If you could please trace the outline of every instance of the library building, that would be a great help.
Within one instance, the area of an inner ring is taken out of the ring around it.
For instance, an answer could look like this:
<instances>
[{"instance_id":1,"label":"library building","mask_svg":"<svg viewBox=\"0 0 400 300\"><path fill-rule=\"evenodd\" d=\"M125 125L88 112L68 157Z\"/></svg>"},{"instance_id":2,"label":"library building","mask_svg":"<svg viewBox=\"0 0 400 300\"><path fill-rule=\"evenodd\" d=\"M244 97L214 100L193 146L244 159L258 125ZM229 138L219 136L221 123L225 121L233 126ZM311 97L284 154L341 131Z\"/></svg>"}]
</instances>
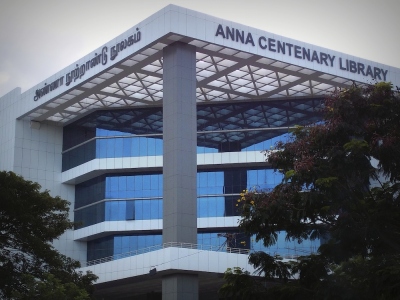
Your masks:
<instances>
[{"instance_id":1,"label":"library building","mask_svg":"<svg viewBox=\"0 0 400 300\"><path fill-rule=\"evenodd\" d=\"M70 217L77 225L54 242L56 249L81 263L83 272L90 270L99 277L96 283L96 293L104 299L218 300L218 290L224 282L223 275L227 268L239 267L250 272L255 271L248 261L249 252L260 251L290 259L317 251L320 241L287 241L282 231L275 246L267 248L239 231L240 212L236 204L242 190L254 188L269 190L281 182L282 176L265 162L264 150L270 149L279 141L286 141L293 126L310 124L322 120L321 107L326 96L337 89L383 81L400 86L400 69L356 57L173 5L169 5L27 91L16 88L0 98L0 169L14 172L71 202Z\"/></svg>"}]
</instances>

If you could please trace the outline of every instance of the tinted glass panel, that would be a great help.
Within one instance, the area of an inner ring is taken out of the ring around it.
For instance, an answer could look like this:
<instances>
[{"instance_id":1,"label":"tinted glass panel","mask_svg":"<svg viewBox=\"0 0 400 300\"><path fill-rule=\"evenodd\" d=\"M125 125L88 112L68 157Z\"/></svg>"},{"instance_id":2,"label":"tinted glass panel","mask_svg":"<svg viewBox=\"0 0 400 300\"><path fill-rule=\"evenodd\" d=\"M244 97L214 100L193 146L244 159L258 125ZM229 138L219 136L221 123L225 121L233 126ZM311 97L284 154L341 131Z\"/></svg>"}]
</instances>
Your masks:
<instances>
[{"instance_id":1,"label":"tinted glass panel","mask_svg":"<svg viewBox=\"0 0 400 300\"><path fill-rule=\"evenodd\" d=\"M79 221L77 228L94 224L105 221L138 220L162 219L162 192L163 186L161 174L137 174L133 175L125 174L123 175L104 175L80 184L76 185L75 196L76 200L75 207L75 220ZM243 169L230 169L223 171L203 171L198 173L197 178L198 193L197 206L197 214L199 218L212 217L237 216L239 212L237 202L240 193L247 188L271 189L282 180L282 175L270 169L247 170ZM95 203L99 201L103 202L80 209L82 207Z\"/></svg>"},{"instance_id":2,"label":"tinted glass panel","mask_svg":"<svg viewBox=\"0 0 400 300\"><path fill-rule=\"evenodd\" d=\"M317 252L317 250L320 245L320 241L318 240L310 241L312 240L304 240L300 243L296 240L289 240L291 241L286 240L286 232L282 231L283 232L279 232L276 244L268 247L265 247L261 241L256 242L254 237L251 238L251 251L262 251L267 253L271 255L279 255L283 257L299 256L304 255L308 255Z\"/></svg>"},{"instance_id":3,"label":"tinted glass panel","mask_svg":"<svg viewBox=\"0 0 400 300\"><path fill-rule=\"evenodd\" d=\"M197 234L197 242L199 245L199 249L210 249L210 245L214 251L226 251L230 248L244 248L253 251L263 251L271 255L279 255L283 257L289 257L302 255L316 252L321 243L318 240L314 241L306 240L301 243L294 241L286 241L286 232L279 232L277 242L275 245L268 247L263 246L261 242L255 242L254 237L249 238L242 233L233 231L221 231L219 232L203 232ZM146 248L162 244L162 234L151 234L149 235L115 235L97 239L88 242L87 256L89 261L96 259L113 256L117 259L122 257L121 254L136 255L138 250L143 250Z\"/></svg>"}]
</instances>

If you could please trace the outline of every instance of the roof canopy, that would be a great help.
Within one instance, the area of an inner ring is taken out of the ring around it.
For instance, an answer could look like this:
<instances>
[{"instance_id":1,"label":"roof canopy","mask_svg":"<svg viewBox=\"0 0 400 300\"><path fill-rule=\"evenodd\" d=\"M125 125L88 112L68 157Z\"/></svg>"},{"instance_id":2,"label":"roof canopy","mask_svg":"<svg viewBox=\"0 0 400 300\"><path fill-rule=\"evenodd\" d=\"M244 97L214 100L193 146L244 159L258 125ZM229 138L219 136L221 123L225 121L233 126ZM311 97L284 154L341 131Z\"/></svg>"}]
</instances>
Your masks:
<instances>
[{"instance_id":1,"label":"roof canopy","mask_svg":"<svg viewBox=\"0 0 400 300\"><path fill-rule=\"evenodd\" d=\"M278 36L259 30L175 6L171 4L108 43L25 93L26 108L21 117L42 122L55 122L62 126L94 110L104 109L155 106L162 106L163 94L163 47L178 41L196 46L197 103L211 105L223 102L265 101L276 100L304 101L306 99L319 99L338 88L348 87L354 83L362 84L382 80L396 82L399 77L399 69L349 56L341 53Z\"/></svg>"}]
</instances>

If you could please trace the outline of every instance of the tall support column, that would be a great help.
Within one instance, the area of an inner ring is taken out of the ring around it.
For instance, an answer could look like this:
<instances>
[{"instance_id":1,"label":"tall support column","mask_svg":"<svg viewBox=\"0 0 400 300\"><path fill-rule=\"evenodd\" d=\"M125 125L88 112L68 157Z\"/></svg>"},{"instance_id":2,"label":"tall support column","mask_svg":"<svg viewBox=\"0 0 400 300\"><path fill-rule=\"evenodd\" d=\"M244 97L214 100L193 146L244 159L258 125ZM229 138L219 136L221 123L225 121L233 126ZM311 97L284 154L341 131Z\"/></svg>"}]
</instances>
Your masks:
<instances>
[{"instance_id":1,"label":"tall support column","mask_svg":"<svg viewBox=\"0 0 400 300\"><path fill-rule=\"evenodd\" d=\"M197 135L196 94L196 61L195 57L196 51L194 46L177 42L166 47L163 51L163 242L174 242L197 243L197 190L196 186L197 178L197 164L196 157ZM197 275L179 274L172 274L163 278L163 300L198 300L198 280Z\"/></svg>"},{"instance_id":2,"label":"tall support column","mask_svg":"<svg viewBox=\"0 0 400 300\"><path fill-rule=\"evenodd\" d=\"M162 287L162 300L168 299L168 300L172 299L177 300L198 299L198 279L197 275L187 274L174 274L172 275L168 275L163 278Z\"/></svg>"}]
</instances>

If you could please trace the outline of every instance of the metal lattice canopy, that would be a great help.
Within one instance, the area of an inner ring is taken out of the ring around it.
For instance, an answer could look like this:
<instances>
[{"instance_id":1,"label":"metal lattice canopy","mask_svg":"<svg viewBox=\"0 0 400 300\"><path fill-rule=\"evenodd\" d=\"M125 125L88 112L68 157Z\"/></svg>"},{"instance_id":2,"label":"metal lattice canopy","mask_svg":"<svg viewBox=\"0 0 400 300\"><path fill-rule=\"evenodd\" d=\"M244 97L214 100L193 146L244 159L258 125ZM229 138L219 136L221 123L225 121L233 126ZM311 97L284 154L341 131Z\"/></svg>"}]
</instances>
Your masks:
<instances>
[{"instance_id":1,"label":"metal lattice canopy","mask_svg":"<svg viewBox=\"0 0 400 300\"><path fill-rule=\"evenodd\" d=\"M261 115L266 118L265 123L258 125L273 127L290 125L288 120L297 114L300 119L309 117L310 110L315 112L315 108L323 97L338 88L349 87L353 81L324 73L233 49L174 34L168 34L151 45L89 79L31 111L26 117L34 121L57 123L63 126L95 110L130 108L155 106L162 107L163 93L163 64L162 49L169 44L179 41L196 46L196 66L197 86L196 93L198 105L206 107L199 116L199 131L209 126L206 130L230 129L228 125L220 126L223 118L230 116L229 123L233 130L240 123L250 122L247 114L255 118ZM207 122L207 115L213 114L217 117L223 110L220 102L225 102L225 116L221 115L218 122L212 125ZM241 104L246 103L264 103L263 105L251 104L256 113L247 113L241 109ZM231 115L236 110L242 113Z\"/></svg>"},{"instance_id":2,"label":"metal lattice canopy","mask_svg":"<svg viewBox=\"0 0 400 300\"><path fill-rule=\"evenodd\" d=\"M214 104L202 103L197 106L198 145L207 147L216 148L225 143L237 143L238 147L244 148L285 133L287 129L295 125L304 125L321 120L320 108L322 99L312 98L314 99L301 99L282 101L269 101L245 102L239 101L232 103L218 103ZM151 135L155 138L162 138L163 126L162 107L147 107L134 109L98 110L80 119L67 127L72 126L71 131L78 127L94 132L96 128L106 129L136 135ZM71 146L65 145L65 150Z\"/></svg>"}]
</instances>

